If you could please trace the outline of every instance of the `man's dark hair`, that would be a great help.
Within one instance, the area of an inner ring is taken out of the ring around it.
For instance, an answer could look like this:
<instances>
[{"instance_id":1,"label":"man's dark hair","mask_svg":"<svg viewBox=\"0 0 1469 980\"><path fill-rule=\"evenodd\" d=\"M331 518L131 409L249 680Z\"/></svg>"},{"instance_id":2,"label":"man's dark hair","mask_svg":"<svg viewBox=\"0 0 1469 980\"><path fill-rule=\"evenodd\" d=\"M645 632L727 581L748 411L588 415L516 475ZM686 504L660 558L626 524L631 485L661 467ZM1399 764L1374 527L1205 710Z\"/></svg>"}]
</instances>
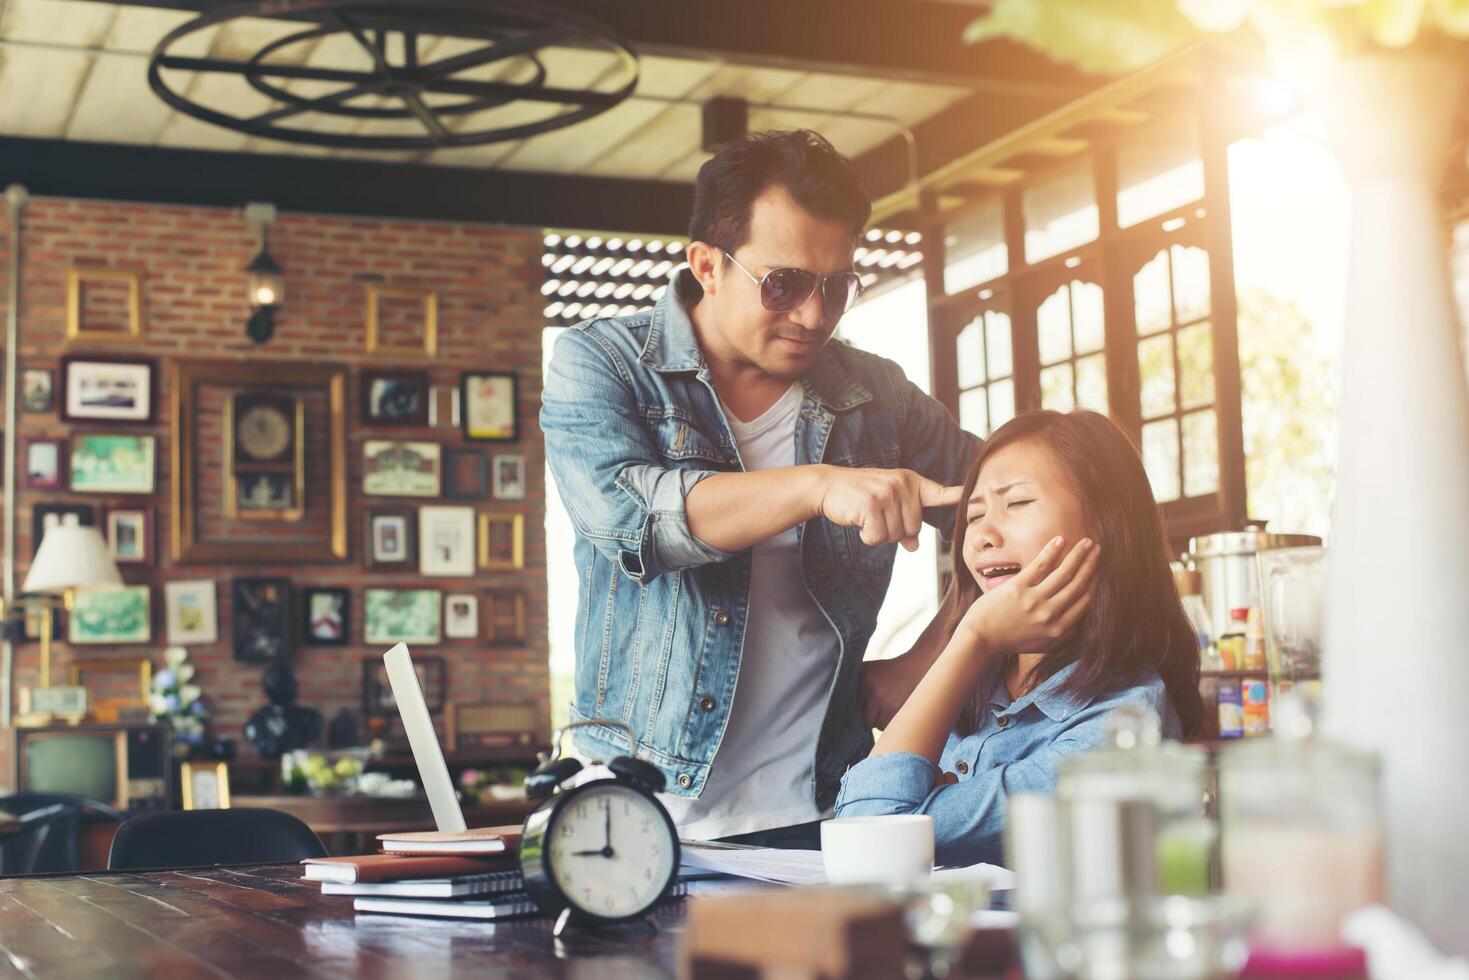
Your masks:
<instances>
[{"instance_id":1,"label":"man's dark hair","mask_svg":"<svg viewBox=\"0 0 1469 980\"><path fill-rule=\"evenodd\" d=\"M861 235L872 211L850 161L836 150L824 137L810 130L756 132L723 144L701 167L696 180L689 238L732 252L748 241L753 201L770 186L782 186L800 206L818 218L843 222L851 228L854 240Z\"/></svg>"}]
</instances>

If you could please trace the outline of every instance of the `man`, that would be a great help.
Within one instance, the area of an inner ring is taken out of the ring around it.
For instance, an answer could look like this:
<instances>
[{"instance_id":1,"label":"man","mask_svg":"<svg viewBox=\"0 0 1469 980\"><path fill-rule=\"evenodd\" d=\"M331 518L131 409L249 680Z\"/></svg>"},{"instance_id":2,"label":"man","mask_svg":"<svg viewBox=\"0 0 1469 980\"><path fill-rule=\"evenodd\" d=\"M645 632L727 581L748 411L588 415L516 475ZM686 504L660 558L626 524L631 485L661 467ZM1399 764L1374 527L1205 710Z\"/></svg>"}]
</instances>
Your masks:
<instances>
[{"instance_id":1,"label":"man","mask_svg":"<svg viewBox=\"0 0 1469 980\"><path fill-rule=\"evenodd\" d=\"M545 385L541 418L551 470L576 531L575 555L580 581L573 718L624 721L637 734L637 749L669 776L664 801L686 839L734 839L773 846L819 846L815 823L828 814L843 772L872 747L858 696L860 665L890 578L897 543L914 549L922 520L946 517L980 444L887 360L829 341L860 288L852 257L871 212L849 162L814 132L757 133L723 146L698 173L687 260L653 311L580 323L558 340ZM602 759L630 750L618 730L593 727L578 731L581 749ZM917 681L912 668L895 674L871 700L894 708Z\"/></svg>"}]
</instances>

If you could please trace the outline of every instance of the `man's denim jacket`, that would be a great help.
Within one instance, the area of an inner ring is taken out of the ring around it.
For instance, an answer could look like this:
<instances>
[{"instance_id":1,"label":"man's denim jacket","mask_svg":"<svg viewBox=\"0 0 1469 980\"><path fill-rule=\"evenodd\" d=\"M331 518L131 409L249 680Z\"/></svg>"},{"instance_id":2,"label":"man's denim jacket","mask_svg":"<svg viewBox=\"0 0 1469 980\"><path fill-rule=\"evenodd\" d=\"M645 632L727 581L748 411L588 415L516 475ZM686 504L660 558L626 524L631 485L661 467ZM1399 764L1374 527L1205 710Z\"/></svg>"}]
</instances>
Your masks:
<instances>
[{"instance_id":1,"label":"man's denim jacket","mask_svg":"<svg viewBox=\"0 0 1469 980\"><path fill-rule=\"evenodd\" d=\"M751 552L725 553L694 538L687 523L684 498L699 481L718 472L742 471L742 462L686 311L701 295L696 280L683 268L651 311L591 320L568 329L557 341L544 385L541 421L550 468L577 535L574 552L579 581L573 720L608 719L624 722L636 733L638 751L665 771L670 793L692 797L701 793L723 736L738 679L748 606ZM911 469L945 485L961 483L980 446L978 439L960 429L944 408L913 385L892 362L832 340L801 382L805 393L796 428L796 463ZM868 547L857 530L816 518L797 528L806 585L839 638L840 653L815 754L814 798L821 809L831 806L844 771L872 747L858 700L858 671L889 582L897 545ZM577 744L586 754L605 759L628 752L627 740L618 730L596 726L577 730ZM948 534L951 509L924 514Z\"/></svg>"}]
</instances>

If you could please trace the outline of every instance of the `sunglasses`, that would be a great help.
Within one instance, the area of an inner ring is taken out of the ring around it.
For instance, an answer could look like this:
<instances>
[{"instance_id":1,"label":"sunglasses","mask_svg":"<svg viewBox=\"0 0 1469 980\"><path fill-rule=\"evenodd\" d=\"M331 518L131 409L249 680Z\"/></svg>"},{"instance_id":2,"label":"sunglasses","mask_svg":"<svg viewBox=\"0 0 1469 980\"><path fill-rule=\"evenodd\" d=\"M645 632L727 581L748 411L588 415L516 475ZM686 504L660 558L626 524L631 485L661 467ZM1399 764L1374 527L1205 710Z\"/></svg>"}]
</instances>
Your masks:
<instances>
[{"instance_id":1,"label":"sunglasses","mask_svg":"<svg viewBox=\"0 0 1469 980\"><path fill-rule=\"evenodd\" d=\"M819 288L825 309L843 314L849 310L862 289L861 277L851 270L820 275L800 268L776 268L761 277L756 277L728 252L720 249L729 260L759 286L762 306L771 312L787 312L802 306Z\"/></svg>"}]
</instances>

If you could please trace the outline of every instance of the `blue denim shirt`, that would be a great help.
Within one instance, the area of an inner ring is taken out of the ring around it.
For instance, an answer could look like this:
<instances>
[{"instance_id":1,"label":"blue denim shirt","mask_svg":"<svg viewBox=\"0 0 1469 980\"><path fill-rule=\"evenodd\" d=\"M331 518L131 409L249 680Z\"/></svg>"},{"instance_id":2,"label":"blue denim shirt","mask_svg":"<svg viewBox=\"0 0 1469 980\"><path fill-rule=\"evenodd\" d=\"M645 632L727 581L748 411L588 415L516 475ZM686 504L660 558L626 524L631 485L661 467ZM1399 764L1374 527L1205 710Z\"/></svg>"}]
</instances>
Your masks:
<instances>
[{"instance_id":1,"label":"blue denim shirt","mask_svg":"<svg viewBox=\"0 0 1469 980\"><path fill-rule=\"evenodd\" d=\"M684 498L698 482L716 473L740 471L743 465L686 310L702 295L692 275L681 269L654 309L627 316L589 320L567 330L557 341L544 386L541 419L549 465L572 523L580 588L575 634L574 720L601 718L622 721L636 733L638 750L665 771L670 793L698 796L724 733L740 670L752 555L719 551L695 538L688 528ZM979 450L979 439L961 430L944 408L908 381L896 364L833 340L801 381L805 393L796 425L796 463L911 469L948 486L962 481ZM872 747L857 698L859 668L891 576L896 545L866 546L857 531L817 518L797 528L806 586L838 636L841 654L831 682L818 744L813 745L816 803L829 808L843 772ZM602 758L627 752L626 740L617 730L595 726L576 732L579 749ZM947 530L952 510L927 512L925 518Z\"/></svg>"},{"instance_id":2,"label":"blue denim shirt","mask_svg":"<svg viewBox=\"0 0 1469 980\"><path fill-rule=\"evenodd\" d=\"M927 759L912 753L891 753L871 757L854 766L844 777L836 806L837 817L888 814L924 813L933 816L937 862L957 867L983 862L1002 863L1005 797L1012 792L1054 792L1058 764L1065 758L1106 744L1105 715L1117 706L1136 705L1152 709L1162 720L1164 737L1181 738L1181 726L1161 679L1152 671L1139 684L1081 703L1059 689L1076 668L1072 663L1017 700L1011 700L1003 683L997 684L978 730L964 737L952 732L941 755L941 770L958 775L958 783L938 785L939 770Z\"/></svg>"}]
</instances>

